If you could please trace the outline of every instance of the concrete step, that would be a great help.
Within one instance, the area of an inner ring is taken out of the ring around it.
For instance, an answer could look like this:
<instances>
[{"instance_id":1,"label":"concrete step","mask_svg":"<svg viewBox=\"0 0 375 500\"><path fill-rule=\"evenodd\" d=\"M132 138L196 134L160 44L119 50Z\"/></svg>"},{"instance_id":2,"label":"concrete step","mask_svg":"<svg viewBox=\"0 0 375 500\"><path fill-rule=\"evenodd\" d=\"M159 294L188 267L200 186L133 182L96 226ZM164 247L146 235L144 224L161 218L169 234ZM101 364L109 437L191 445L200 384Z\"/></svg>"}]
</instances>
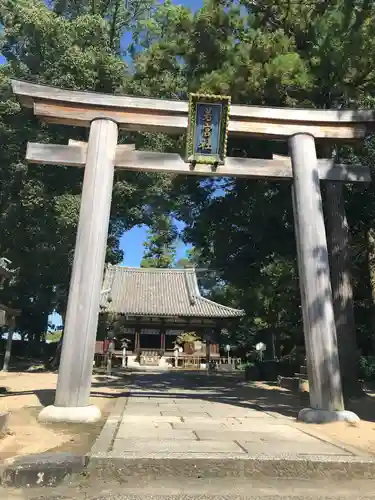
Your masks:
<instances>
[{"instance_id":1,"label":"concrete step","mask_svg":"<svg viewBox=\"0 0 375 500\"><path fill-rule=\"evenodd\" d=\"M270 479L263 481L239 478L235 481L223 478L210 482L203 479L190 479L183 482L176 480L167 481L163 480L148 481L146 477L139 483L128 483L94 481L85 479L58 487L52 490L44 488L5 490L0 492L0 497L9 500L40 500L49 498L65 500L204 500L274 500L278 499L331 500L375 499L375 493L374 482L370 480L333 482L324 480L311 482L304 480L283 481Z\"/></svg>"},{"instance_id":2,"label":"concrete step","mask_svg":"<svg viewBox=\"0 0 375 500\"><path fill-rule=\"evenodd\" d=\"M259 456L254 456L227 454L203 454L199 457L196 453L189 457L186 453L182 456L175 454L168 455L156 454L150 457L135 454L117 453L105 453L91 457L85 474L90 478L105 481L113 480L127 482L147 477L150 481L158 478L169 479L204 479L208 480L222 478L247 478L255 480L276 479L292 479L319 480L326 479L340 481L350 479L375 479L375 459L350 456L341 457L319 456L312 456L304 457L300 455L279 457L273 457L269 455Z\"/></svg>"}]
</instances>

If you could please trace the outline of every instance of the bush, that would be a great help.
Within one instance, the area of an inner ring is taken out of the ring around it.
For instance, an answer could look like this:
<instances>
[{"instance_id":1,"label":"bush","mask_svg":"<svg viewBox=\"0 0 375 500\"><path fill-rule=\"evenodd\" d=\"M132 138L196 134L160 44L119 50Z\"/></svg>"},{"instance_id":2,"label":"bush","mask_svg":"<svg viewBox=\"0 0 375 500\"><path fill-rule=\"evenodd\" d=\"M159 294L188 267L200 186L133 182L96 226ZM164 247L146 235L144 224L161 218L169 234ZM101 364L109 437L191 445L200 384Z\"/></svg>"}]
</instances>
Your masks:
<instances>
[{"instance_id":1,"label":"bush","mask_svg":"<svg viewBox=\"0 0 375 500\"><path fill-rule=\"evenodd\" d=\"M259 369L256 363L252 362L248 362L248 363L244 365L245 376L245 380L259 380Z\"/></svg>"},{"instance_id":2,"label":"bush","mask_svg":"<svg viewBox=\"0 0 375 500\"><path fill-rule=\"evenodd\" d=\"M296 372L297 374L300 370L300 366L297 361L285 358L280 360L278 368L278 375L280 375L286 377L293 377Z\"/></svg>"},{"instance_id":3,"label":"bush","mask_svg":"<svg viewBox=\"0 0 375 500\"><path fill-rule=\"evenodd\" d=\"M367 357L361 356L359 360L359 375L360 379L367 380L375 380L375 357Z\"/></svg>"},{"instance_id":4,"label":"bush","mask_svg":"<svg viewBox=\"0 0 375 500\"><path fill-rule=\"evenodd\" d=\"M245 371L245 380L277 381L278 376L289 377L293 377L295 373L299 371L299 365L288 360L266 360L260 361L256 360L252 360L241 366Z\"/></svg>"},{"instance_id":5,"label":"bush","mask_svg":"<svg viewBox=\"0 0 375 500\"><path fill-rule=\"evenodd\" d=\"M276 360L266 360L264 361L259 363L258 366L259 371L260 379L266 381L276 381L278 376L280 373L280 363Z\"/></svg>"}]
</instances>

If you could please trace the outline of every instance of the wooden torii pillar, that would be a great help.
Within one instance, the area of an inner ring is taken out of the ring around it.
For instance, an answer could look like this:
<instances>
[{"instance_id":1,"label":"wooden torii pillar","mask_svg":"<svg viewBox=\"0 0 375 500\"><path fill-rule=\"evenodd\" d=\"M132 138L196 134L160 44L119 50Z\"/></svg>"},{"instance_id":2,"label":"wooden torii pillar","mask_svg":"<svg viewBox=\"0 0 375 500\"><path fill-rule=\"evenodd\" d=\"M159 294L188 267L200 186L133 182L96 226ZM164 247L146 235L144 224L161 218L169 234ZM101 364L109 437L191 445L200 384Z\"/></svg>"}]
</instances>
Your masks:
<instances>
[{"instance_id":1,"label":"wooden torii pillar","mask_svg":"<svg viewBox=\"0 0 375 500\"><path fill-rule=\"evenodd\" d=\"M43 409L39 417L42 421L61 421L90 422L100 418L100 409L89 405L93 360L109 218L114 167L131 170L180 174L276 179L292 181L301 298L310 387L310 408L301 411L299 419L319 422L339 419L352 420L359 419L353 413L344 411L334 318L327 246L319 180L349 182L370 182L369 169L356 165L336 165L331 158L318 160L316 154L315 139L351 140L363 138L368 128L374 125L373 111L346 111L272 108L231 105L228 133L232 135L263 137L289 141L291 158L270 160L258 159L227 158L224 165L213 168L208 165L190 166L177 154L155 153L132 150L132 146L118 146L117 141L119 129L177 134L185 133L188 123L188 102L106 95L77 91L70 91L13 80L12 87L22 104L33 109L35 115L46 122L86 127L90 128L88 145L72 141L69 145L47 145L28 143L26 158L33 163L85 167L80 215L65 326L64 337L55 404Z\"/></svg>"}]
</instances>

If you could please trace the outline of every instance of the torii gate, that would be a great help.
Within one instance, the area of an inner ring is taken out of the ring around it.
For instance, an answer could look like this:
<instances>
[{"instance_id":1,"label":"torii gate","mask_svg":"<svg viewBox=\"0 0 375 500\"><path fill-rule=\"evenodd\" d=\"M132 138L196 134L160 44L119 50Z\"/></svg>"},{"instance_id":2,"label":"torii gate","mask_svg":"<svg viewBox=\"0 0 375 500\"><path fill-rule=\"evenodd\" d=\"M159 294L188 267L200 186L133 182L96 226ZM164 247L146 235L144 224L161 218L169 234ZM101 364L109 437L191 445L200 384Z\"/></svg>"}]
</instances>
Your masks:
<instances>
[{"instance_id":1,"label":"torii gate","mask_svg":"<svg viewBox=\"0 0 375 500\"><path fill-rule=\"evenodd\" d=\"M300 286L310 392L310 408L301 411L299 416L302 420L319 422L338 419L355 420L359 417L344 410L332 297L326 233L322 209L320 180L330 181L329 211L336 238L345 242L346 230L342 223L344 219L341 185L345 182L367 182L371 181L369 169L361 166L336 165L331 158L317 160L315 139L342 141L363 138L375 122L374 111L346 111L276 108L232 105L230 109L227 130L230 135L236 135L288 140L291 158L258 159L226 158L222 165L188 164L178 154L156 153L137 151L130 145L117 145L119 129L176 134L184 133L188 125L188 102L108 95L89 92L71 91L13 80L12 88L22 104L34 110L34 114L45 122L90 128L88 144L72 141L67 145L28 144L26 158L31 163L85 167L80 214L65 326L62 353L54 405L43 409L38 418L43 421L93 422L100 418L100 409L89 404L93 361L111 201L114 167L130 170L198 175L230 176L291 181L293 201ZM336 270L344 275L347 269Z\"/></svg>"}]
</instances>

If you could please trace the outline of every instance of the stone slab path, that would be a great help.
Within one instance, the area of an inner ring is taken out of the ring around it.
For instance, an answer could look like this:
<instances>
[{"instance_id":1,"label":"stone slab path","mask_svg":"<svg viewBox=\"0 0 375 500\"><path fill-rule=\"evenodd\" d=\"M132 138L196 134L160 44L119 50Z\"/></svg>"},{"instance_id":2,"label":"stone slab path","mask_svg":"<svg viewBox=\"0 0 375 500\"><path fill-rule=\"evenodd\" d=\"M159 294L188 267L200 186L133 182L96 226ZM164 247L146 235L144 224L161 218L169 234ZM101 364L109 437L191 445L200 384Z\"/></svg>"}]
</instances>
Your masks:
<instances>
[{"instance_id":1,"label":"stone slab path","mask_svg":"<svg viewBox=\"0 0 375 500\"><path fill-rule=\"evenodd\" d=\"M110 452L115 455L139 457L162 456L174 457L191 456L239 457L266 455L274 457L296 456L300 457L319 456L342 458L353 456L352 452L341 446L318 438L299 429L294 423L294 418L273 412L265 411L247 399L249 395L239 380L228 375L211 375L185 372L151 373L147 372L134 375L127 387L129 391L128 400L116 426L116 431L113 437Z\"/></svg>"}]
</instances>

